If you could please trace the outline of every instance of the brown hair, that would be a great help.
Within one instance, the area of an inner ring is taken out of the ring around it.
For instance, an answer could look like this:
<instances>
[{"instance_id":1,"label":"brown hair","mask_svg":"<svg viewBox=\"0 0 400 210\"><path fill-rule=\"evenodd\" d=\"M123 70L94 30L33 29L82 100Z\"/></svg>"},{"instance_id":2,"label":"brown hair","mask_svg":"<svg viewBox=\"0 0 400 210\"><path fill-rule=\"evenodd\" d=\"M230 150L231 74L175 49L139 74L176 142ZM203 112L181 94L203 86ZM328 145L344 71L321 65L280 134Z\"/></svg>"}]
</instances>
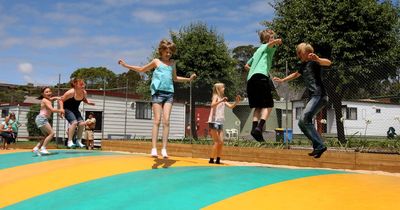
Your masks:
<instances>
[{"instance_id":1,"label":"brown hair","mask_svg":"<svg viewBox=\"0 0 400 210\"><path fill-rule=\"evenodd\" d=\"M260 42L263 44L265 44L269 42L271 36L275 34L271 29L266 29L262 30L260 33L259 31Z\"/></svg>"},{"instance_id":2,"label":"brown hair","mask_svg":"<svg viewBox=\"0 0 400 210\"><path fill-rule=\"evenodd\" d=\"M40 100L44 98L43 93L44 95L44 91L47 89L50 89L50 87L47 86L43 87L42 87L41 91L41 95L38 97L36 98Z\"/></svg>"},{"instance_id":3,"label":"brown hair","mask_svg":"<svg viewBox=\"0 0 400 210\"><path fill-rule=\"evenodd\" d=\"M158 51L159 55L161 55L162 51L169 49L171 50L172 54L175 54L176 50L176 45L172 42L165 39L164 39L162 40L161 40L159 44Z\"/></svg>"},{"instance_id":4,"label":"brown hair","mask_svg":"<svg viewBox=\"0 0 400 210\"><path fill-rule=\"evenodd\" d=\"M79 78L72 78L70 82L70 85L73 89L77 83L81 81L83 82L83 79Z\"/></svg>"}]
</instances>

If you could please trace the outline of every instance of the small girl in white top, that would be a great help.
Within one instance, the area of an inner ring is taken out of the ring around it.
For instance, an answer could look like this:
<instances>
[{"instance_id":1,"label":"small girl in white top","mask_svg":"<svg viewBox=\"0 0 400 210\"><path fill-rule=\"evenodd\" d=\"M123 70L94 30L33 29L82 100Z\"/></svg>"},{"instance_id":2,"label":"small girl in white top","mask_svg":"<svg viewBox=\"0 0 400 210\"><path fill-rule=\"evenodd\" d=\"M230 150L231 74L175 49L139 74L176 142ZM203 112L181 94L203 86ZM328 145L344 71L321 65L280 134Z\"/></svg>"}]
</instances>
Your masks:
<instances>
[{"instance_id":1,"label":"small girl in white top","mask_svg":"<svg viewBox=\"0 0 400 210\"><path fill-rule=\"evenodd\" d=\"M240 96L236 96L235 103L231 104L232 103L227 102L227 97L224 96L225 85L222 83L216 83L213 87L213 93L209 118L208 122L209 124L210 133L213 139L214 143L211 153L209 163L214 163L214 158L216 158L216 164L220 164L220 157L222 153L222 149L224 142L223 143L224 135L223 131L224 115L224 110L225 106L232 109L239 103L241 99Z\"/></svg>"},{"instance_id":2,"label":"small girl in white top","mask_svg":"<svg viewBox=\"0 0 400 210\"><path fill-rule=\"evenodd\" d=\"M48 121L48 120L53 112L57 112L63 114L65 110L61 109L54 109L52 105L52 101L60 99L57 97L52 97L52 92L50 88L48 87L44 87L41 91L41 96L37 98L42 100L40 106L40 112L36 117L35 121L37 126L46 137L37 144L32 150L36 155L41 156L41 154L49 154L49 153L46 149L46 145L51 141L55 134L55 133Z\"/></svg>"}]
</instances>

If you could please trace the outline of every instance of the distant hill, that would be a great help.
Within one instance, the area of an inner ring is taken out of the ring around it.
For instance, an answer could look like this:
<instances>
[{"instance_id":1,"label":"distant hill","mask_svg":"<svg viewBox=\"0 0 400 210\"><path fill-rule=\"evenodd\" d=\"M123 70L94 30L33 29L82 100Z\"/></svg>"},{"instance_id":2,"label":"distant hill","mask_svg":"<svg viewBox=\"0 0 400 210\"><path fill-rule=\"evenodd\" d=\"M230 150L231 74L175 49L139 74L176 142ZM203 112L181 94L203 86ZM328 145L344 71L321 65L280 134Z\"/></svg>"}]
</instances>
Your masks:
<instances>
[{"instance_id":1,"label":"distant hill","mask_svg":"<svg viewBox=\"0 0 400 210\"><path fill-rule=\"evenodd\" d=\"M25 96L30 96L35 95L39 96L40 92L40 87L34 86L33 84L21 85L2 83L0 83L0 103L20 103L24 102L25 98Z\"/></svg>"}]
</instances>

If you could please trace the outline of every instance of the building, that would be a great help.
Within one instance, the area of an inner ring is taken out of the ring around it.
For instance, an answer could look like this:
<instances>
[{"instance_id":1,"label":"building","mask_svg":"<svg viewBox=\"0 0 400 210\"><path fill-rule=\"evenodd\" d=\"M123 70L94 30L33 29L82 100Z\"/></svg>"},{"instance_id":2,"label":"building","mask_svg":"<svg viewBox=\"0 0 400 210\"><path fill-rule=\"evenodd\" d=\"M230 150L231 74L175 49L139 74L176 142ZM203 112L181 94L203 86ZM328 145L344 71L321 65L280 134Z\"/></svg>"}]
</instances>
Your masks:
<instances>
[{"instance_id":1,"label":"building","mask_svg":"<svg viewBox=\"0 0 400 210\"><path fill-rule=\"evenodd\" d=\"M253 116L253 112L250 108L246 99L241 102L233 109L225 108L225 118L224 127L226 136L233 130L238 133L235 135L241 136L245 136L250 135L252 124ZM287 124L287 128L292 128L292 107L291 102L288 102L287 111L286 110L286 102L281 100L282 101L274 101L274 107L268 119L265 124L265 131L273 131L277 128L286 128L286 119L288 120ZM210 105L196 105L196 109L195 113L196 119L196 123L198 126L197 133L199 137L209 137L208 130L208 124L207 124L210 111ZM288 117L286 117L286 113L288 113Z\"/></svg>"},{"instance_id":2,"label":"building","mask_svg":"<svg viewBox=\"0 0 400 210\"><path fill-rule=\"evenodd\" d=\"M357 135L380 136L386 136L389 127L393 127L400 132L400 104L396 104L368 99L364 100L342 101L342 120L344 124L345 135ZM332 134L336 134L337 130L335 112L332 107L327 107L323 113L316 118L316 126L320 126L322 133ZM294 124L293 129L293 134L303 134L297 125L305 105L304 100L298 100L293 102L293 108L294 112L293 119ZM320 120L324 119L324 121Z\"/></svg>"},{"instance_id":3,"label":"building","mask_svg":"<svg viewBox=\"0 0 400 210\"><path fill-rule=\"evenodd\" d=\"M80 110L84 119L86 119L89 112L93 112L96 117L96 127L94 131L94 138L97 139L151 139L153 122L151 102L142 100L138 95L115 92L96 90L87 90L89 100L95 103L95 107L81 103ZM186 112L184 103L174 102L170 117L170 128L169 139L181 139L185 137L185 114ZM58 137L67 138L67 125L66 120L56 118L57 114L54 114L53 127L58 133ZM159 136L161 139L162 133L162 123L160 124Z\"/></svg>"},{"instance_id":4,"label":"building","mask_svg":"<svg viewBox=\"0 0 400 210\"><path fill-rule=\"evenodd\" d=\"M4 122L5 117L9 116L10 113L15 113L16 119L22 124L20 128L19 127L18 136L19 136L18 140L26 140L26 139L29 135L27 128L27 114L31 108L29 107L33 105L32 103L2 103L1 105L0 103L1 115L0 122Z\"/></svg>"}]
</instances>

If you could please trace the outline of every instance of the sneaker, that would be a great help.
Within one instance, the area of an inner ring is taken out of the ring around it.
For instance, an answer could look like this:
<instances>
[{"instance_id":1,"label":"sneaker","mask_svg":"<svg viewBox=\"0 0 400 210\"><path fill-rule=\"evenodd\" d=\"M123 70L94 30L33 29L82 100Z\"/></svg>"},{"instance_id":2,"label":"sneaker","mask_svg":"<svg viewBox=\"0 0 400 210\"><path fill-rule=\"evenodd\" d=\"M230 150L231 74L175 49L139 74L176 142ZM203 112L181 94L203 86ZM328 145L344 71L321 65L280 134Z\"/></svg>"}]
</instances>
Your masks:
<instances>
[{"instance_id":1,"label":"sneaker","mask_svg":"<svg viewBox=\"0 0 400 210\"><path fill-rule=\"evenodd\" d=\"M42 154L46 154L44 155L49 154L51 153L47 151L45 147L42 147L39 152Z\"/></svg>"},{"instance_id":2,"label":"sneaker","mask_svg":"<svg viewBox=\"0 0 400 210\"><path fill-rule=\"evenodd\" d=\"M68 141L67 147L70 148L75 148L76 146L72 141Z\"/></svg>"},{"instance_id":3,"label":"sneaker","mask_svg":"<svg viewBox=\"0 0 400 210\"><path fill-rule=\"evenodd\" d=\"M41 156L40 151L39 153L39 148L38 147L34 147L32 150L32 152L38 156Z\"/></svg>"},{"instance_id":4,"label":"sneaker","mask_svg":"<svg viewBox=\"0 0 400 210\"><path fill-rule=\"evenodd\" d=\"M167 152L165 148L164 147L161 151L161 153L163 157L164 158L168 158Z\"/></svg>"},{"instance_id":5,"label":"sneaker","mask_svg":"<svg viewBox=\"0 0 400 210\"><path fill-rule=\"evenodd\" d=\"M327 147L322 148L324 149L318 150L317 151L317 152L314 156L314 158L320 158L323 153L327 150Z\"/></svg>"},{"instance_id":6,"label":"sneaker","mask_svg":"<svg viewBox=\"0 0 400 210\"><path fill-rule=\"evenodd\" d=\"M158 157L157 150L156 148L152 148L151 152L151 156L154 157Z\"/></svg>"},{"instance_id":7,"label":"sneaker","mask_svg":"<svg viewBox=\"0 0 400 210\"><path fill-rule=\"evenodd\" d=\"M251 130L251 134L256 141L260 142L264 142L263 135L262 137L262 132L257 126L252 132Z\"/></svg>"},{"instance_id":8,"label":"sneaker","mask_svg":"<svg viewBox=\"0 0 400 210\"><path fill-rule=\"evenodd\" d=\"M81 148L86 147L84 146L86 145L82 144L81 139L79 139L76 141L76 145L80 147Z\"/></svg>"}]
</instances>

